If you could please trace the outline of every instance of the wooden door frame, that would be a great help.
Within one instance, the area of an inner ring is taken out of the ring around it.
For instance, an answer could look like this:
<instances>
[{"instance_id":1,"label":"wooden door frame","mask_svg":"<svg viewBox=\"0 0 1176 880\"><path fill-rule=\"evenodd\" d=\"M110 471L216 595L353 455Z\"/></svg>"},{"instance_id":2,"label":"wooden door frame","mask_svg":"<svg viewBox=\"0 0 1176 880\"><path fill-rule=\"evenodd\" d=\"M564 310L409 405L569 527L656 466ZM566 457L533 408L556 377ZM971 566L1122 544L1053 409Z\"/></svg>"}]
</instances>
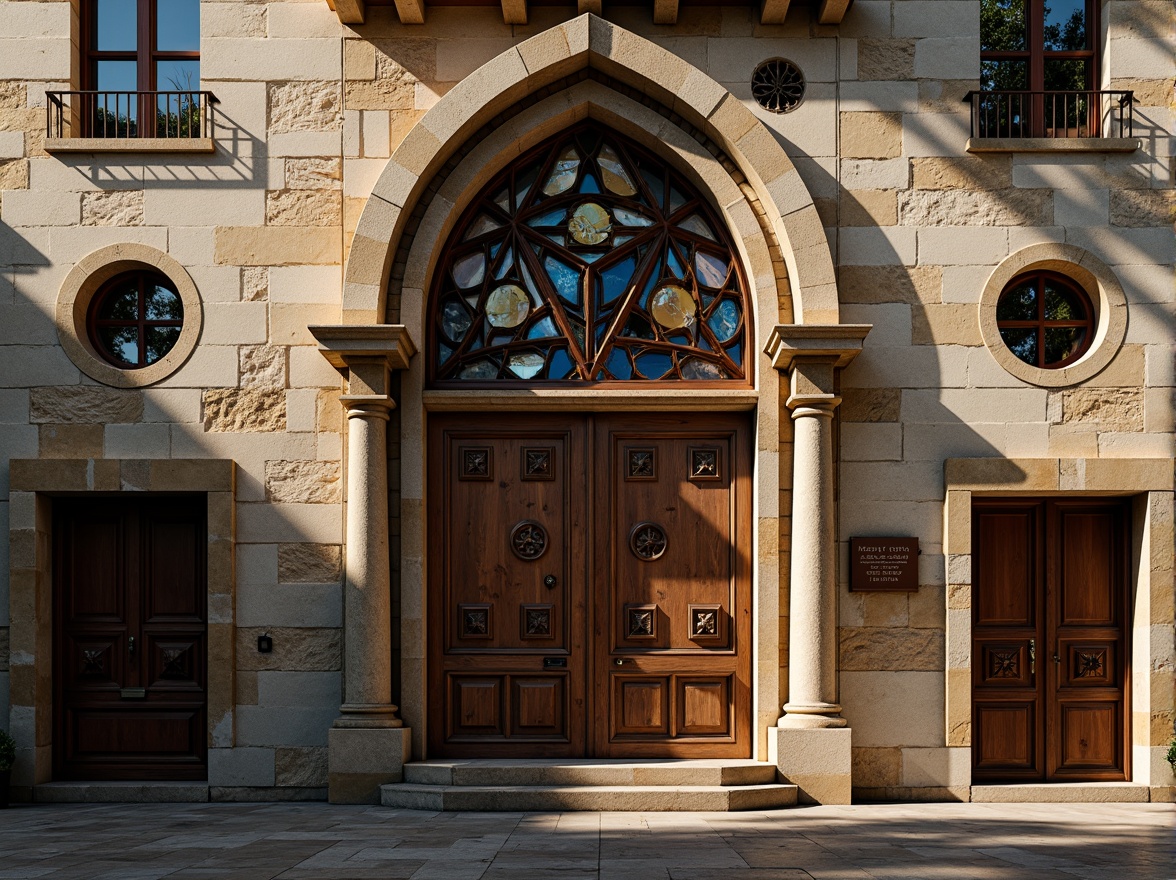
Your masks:
<instances>
[{"instance_id":1,"label":"wooden door frame","mask_svg":"<svg viewBox=\"0 0 1176 880\"><path fill-rule=\"evenodd\" d=\"M10 717L22 719L13 729L19 754L12 778L14 799L31 800L33 786L53 781L53 686L52 517L53 499L60 496L91 497L102 493L118 495L124 492L199 493L206 495L208 636L208 662L207 695L207 748L231 748L235 741L235 606L235 463L225 459L118 460L114 459L12 459L10 466L10 593L12 644L26 646L11 658Z\"/></svg>"}]
</instances>

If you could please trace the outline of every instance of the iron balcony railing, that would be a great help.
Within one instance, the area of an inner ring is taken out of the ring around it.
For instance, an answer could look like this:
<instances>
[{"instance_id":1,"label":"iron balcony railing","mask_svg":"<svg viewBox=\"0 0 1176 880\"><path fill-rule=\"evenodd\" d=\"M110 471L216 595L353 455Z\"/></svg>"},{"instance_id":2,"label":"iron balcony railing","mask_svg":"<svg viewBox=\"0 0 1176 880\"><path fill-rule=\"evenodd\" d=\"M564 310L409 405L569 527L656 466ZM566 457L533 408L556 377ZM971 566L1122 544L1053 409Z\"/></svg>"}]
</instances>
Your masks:
<instances>
[{"instance_id":1,"label":"iron balcony railing","mask_svg":"<svg viewBox=\"0 0 1176 880\"><path fill-rule=\"evenodd\" d=\"M1085 91L971 91L964 98L971 106L971 138L1132 138L1133 91Z\"/></svg>"},{"instance_id":2,"label":"iron balcony railing","mask_svg":"<svg viewBox=\"0 0 1176 880\"><path fill-rule=\"evenodd\" d=\"M144 138L187 139L212 137L212 107L218 102L213 93L206 91L51 91L47 93L47 138L116 138L125 139Z\"/></svg>"}]
</instances>

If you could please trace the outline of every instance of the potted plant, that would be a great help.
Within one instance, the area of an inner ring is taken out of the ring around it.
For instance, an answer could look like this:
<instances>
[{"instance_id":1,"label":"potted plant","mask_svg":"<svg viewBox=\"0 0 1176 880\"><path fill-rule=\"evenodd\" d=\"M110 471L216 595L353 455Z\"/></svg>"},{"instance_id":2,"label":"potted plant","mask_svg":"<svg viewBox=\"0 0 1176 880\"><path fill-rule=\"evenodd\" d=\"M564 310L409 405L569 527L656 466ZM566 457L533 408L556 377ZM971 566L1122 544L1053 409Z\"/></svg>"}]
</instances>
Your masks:
<instances>
[{"instance_id":1,"label":"potted plant","mask_svg":"<svg viewBox=\"0 0 1176 880\"><path fill-rule=\"evenodd\" d=\"M9 796L11 771L15 762L16 750L15 741L7 731L0 730L0 808L6 808L9 803Z\"/></svg>"}]
</instances>

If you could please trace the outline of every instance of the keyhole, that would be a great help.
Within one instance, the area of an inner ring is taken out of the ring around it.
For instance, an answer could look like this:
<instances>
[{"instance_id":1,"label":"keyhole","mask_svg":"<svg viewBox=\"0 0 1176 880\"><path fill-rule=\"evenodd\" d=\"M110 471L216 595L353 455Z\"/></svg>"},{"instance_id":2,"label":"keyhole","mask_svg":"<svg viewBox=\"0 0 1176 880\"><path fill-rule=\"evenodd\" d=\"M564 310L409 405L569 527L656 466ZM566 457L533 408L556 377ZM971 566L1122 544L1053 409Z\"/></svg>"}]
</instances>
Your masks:
<instances>
[{"instance_id":1,"label":"keyhole","mask_svg":"<svg viewBox=\"0 0 1176 880\"><path fill-rule=\"evenodd\" d=\"M549 589L555 588L557 584L557 580L556 576L552 574L547 574L543 579L543 585Z\"/></svg>"}]
</instances>

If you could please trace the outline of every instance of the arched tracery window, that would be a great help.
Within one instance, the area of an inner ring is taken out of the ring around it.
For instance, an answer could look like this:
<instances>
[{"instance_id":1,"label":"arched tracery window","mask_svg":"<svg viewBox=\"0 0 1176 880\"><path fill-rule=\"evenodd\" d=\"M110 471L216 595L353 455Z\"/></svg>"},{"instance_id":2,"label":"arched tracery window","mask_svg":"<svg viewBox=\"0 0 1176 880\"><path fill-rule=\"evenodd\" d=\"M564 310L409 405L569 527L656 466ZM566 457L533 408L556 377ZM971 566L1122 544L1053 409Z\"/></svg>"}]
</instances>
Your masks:
<instances>
[{"instance_id":1,"label":"arched tracery window","mask_svg":"<svg viewBox=\"0 0 1176 880\"><path fill-rule=\"evenodd\" d=\"M430 377L436 384L509 381L652 381L657 380L746 381L751 331L747 288L733 243L710 207L678 173L638 145L598 125L587 122L525 154L486 186L461 217L442 254L430 298Z\"/></svg>"}]
</instances>

